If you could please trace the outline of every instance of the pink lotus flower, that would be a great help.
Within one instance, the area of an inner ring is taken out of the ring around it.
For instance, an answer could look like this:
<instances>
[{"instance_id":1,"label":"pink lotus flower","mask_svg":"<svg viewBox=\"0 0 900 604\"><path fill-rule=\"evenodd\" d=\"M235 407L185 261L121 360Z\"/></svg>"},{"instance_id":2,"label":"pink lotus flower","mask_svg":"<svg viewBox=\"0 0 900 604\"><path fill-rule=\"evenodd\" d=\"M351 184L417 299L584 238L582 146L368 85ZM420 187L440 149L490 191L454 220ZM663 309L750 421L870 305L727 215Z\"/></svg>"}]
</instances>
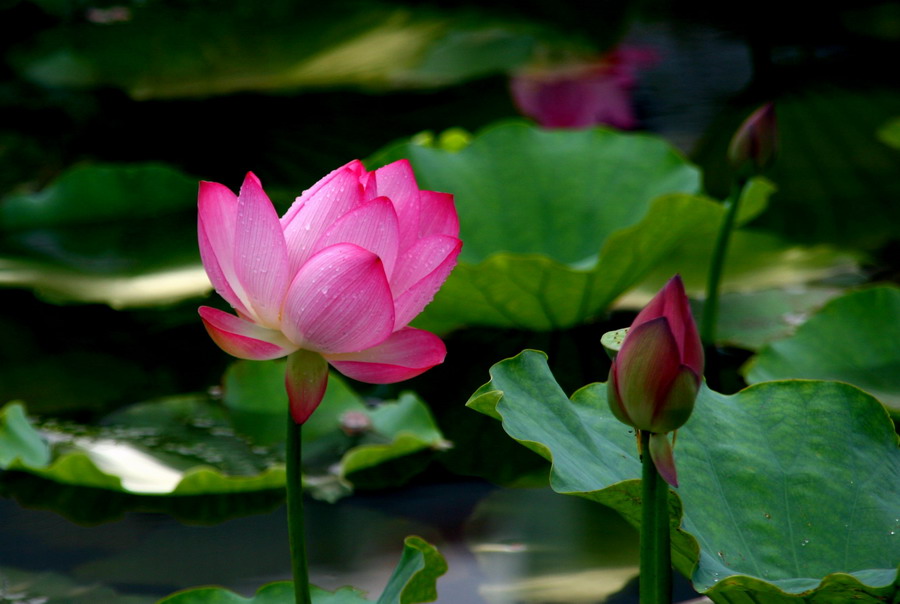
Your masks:
<instances>
[{"instance_id":1,"label":"pink lotus flower","mask_svg":"<svg viewBox=\"0 0 900 604\"><path fill-rule=\"evenodd\" d=\"M650 432L650 453L659 472L668 483L678 487L672 447L665 433L676 430L686 422L692 411L699 388L704 364L703 349L688 303L680 277L675 275L638 315L633 322L611 367L607 385L609 406L617 419L640 430Z\"/></svg>"},{"instance_id":2,"label":"pink lotus flower","mask_svg":"<svg viewBox=\"0 0 900 604\"><path fill-rule=\"evenodd\" d=\"M605 124L624 129L634 129L638 124L634 112L631 94L636 82L636 71L656 61L656 55L645 49L625 46L601 56L586 60L582 59L550 65L534 65L521 70L512 77L511 88L515 104L522 113L534 119L542 126L548 128L585 128L599 124Z\"/></svg>"},{"instance_id":3,"label":"pink lotus flower","mask_svg":"<svg viewBox=\"0 0 900 604\"><path fill-rule=\"evenodd\" d=\"M256 175L247 174L238 197L223 185L207 182L200 183L198 236L203 265L215 289L237 311L237 316L207 306L198 311L210 336L226 352L241 359L266 360L288 356L286 382L293 420L302 424L320 403L326 388L329 364L344 375L368 383L391 383L411 378L444 361L446 350L442 340L433 334L406 326L432 299L455 265L462 244L458 237L459 225L451 194L419 190L409 163L403 159L369 173L359 161L353 161L326 176L299 197L280 220Z\"/></svg>"}]
</instances>

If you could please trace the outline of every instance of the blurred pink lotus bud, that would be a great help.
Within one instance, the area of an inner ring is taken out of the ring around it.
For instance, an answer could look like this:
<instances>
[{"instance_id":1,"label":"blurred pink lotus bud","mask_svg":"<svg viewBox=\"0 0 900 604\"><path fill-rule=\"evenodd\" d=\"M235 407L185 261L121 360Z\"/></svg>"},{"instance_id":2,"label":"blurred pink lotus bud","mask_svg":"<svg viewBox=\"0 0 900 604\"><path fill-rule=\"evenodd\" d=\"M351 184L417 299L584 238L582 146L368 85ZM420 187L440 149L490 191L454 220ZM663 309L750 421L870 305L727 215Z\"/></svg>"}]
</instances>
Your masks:
<instances>
[{"instance_id":1,"label":"blurred pink lotus bud","mask_svg":"<svg viewBox=\"0 0 900 604\"><path fill-rule=\"evenodd\" d=\"M739 168L751 161L759 171L772 161L777 150L778 142L778 131L774 104L770 102L760 107L745 119L731 140L728 151L728 159L734 168Z\"/></svg>"},{"instance_id":2,"label":"blurred pink lotus bud","mask_svg":"<svg viewBox=\"0 0 900 604\"><path fill-rule=\"evenodd\" d=\"M431 301L455 265L462 244L458 237L459 225L452 195L419 189L408 161L400 160L369 173L357 159L327 175L299 197L280 220L256 176L249 172L237 197L223 185L207 182L200 183L198 237L203 264L215 290L237 311L237 316L207 306L198 311L210 336L226 352L242 359L265 360L288 356L286 383L293 420L302 424L320 403L325 391L329 365L345 375L368 383L391 383L411 378L444 361L445 344L434 334L406 326Z\"/></svg>"},{"instance_id":3,"label":"blurred pink lotus bud","mask_svg":"<svg viewBox=\"0 0 900 604\"><path fill-rule=\"evenodd\" d=\"M620 349L612 364L607 385L609 406L617 419L640 430L650 432L650 453L660 473L669 484L677 487L677 479L672 452L666 433L675 430L685 423L691 414L699 389L704 363L703 350L698 332L692 316L680 277L675 275L636 317L623 341Z\"/></svg>"},{"instance_id":4,"label":"blurred pink lotus bud","mask_svg":"<svg viewBox=\"0 0 900 604\"><path fill-rule=\"evenodd\" d=\"M542 126L548 128L584 128L604 123L624 130L637 127L631 95L638 70L656 62L656 54L644 48L622 47L597 58L546 65L535 65L525 68L514 75L511 82L512 95L517 108L525 115L534 119Z\"/></svg>"}]
</instances>

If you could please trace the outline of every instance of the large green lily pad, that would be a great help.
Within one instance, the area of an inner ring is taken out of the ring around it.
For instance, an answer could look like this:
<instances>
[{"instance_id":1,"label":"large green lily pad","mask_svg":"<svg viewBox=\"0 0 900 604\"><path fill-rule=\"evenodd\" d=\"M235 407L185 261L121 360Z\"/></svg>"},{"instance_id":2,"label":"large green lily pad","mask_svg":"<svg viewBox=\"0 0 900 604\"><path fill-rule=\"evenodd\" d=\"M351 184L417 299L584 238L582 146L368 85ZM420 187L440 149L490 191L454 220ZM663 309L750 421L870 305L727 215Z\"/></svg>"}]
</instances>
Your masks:
<instances>
[{"instance_id":1,"label":"large green lily pad","mask_svg":"<svg viewBox=\"0 0 900 604\"><path fill-rule=\"evenodd\" d=\"M602 128L577 131L549 131L516 121L490 127L473 137L467 146L455 152L416 142L402 143L384 150L370 162L374 167L404 156L411 161L421 188L454 193L465 245L459 259L474 265L501 251L511 254L541 254L571 266L595 261L601 243L615 231L641 221L656 197L672 193L699 193L699 171L662 139L640 134L626 134Z\"/></svg>"},{"instance_id":2,"label":"large green lily pad","mask_svg":"<svg viewBox=\"0 0 900 604\"><path fill-rule=\"evenodd\" d=\"M610 130L548 131L521 123L505 123L485 130L458 152L432 146L427 140L400 144L383 151L369 162L373 167L404 156L411 161L421 188L454 193L464 245L457 268L420 321L423 326L446 329L467 323L546 329L573 325L597 313L631 285L693 227L717 217L717 207L710 201L693 196L699 189L698 171L662 140L650 136L622 134Z\"/></svg>"},{"instance_id":3,"label":"large green lily pad","mask_svg":"<svg viewBox=\"0 0 900 604\"><path fill-rule=\"evenodd\" d=\"M115 307L142 306L172 302L206 293L211 287L200 262L196 239L195 217L197 180L170 167L158 164L125 164L121 165L82 165L71 168L42 190L34 193L9 195L0 200L0 285L30 287L52 300L105 303Z\"/></svg>"},{"instance_id":4,"label":"large green lily pad","mask_svg":"<svg viewBox=\"0 0 900 604\"><path fill-rule=\"evenodd\" d=\"M416 604L436 601L438 596L436 583L438 578L447 571L447 564L436 548L419 537L411 536L406 539L401 557L383 592L376 602L380 604ZM291 582L279 582L263 586L252 598L244 598L230 591L214 587L193 589L177 593L161 600L159 604L288 604L295 600ZM311 591L313 604L361 604L373 602L365 597L364 593L352 587L345 587L333 592L313 587Z\"/></svg>"},{"instance_id":5,"label":"large green lily pad","mask_svg":"<svg viewBox=\"0 0 900 604\"><path fill-rule=\"evenodd\" d=\"M680 487L671 501L673 564L714 601L816 602L879 601L897 594L900 528L896 503L900 498L900 453L897 436L883 406L874 398L852 386L835 382L788 381L759 384L728 397L702 387L692 418L678 433L676 453ZM555 381L541 352L526 351L491 368L492 380L473 395L467 405L501 420L510 436L554 462L550 483L557 492L582 496L612 506L637 526L640 518L640 468L633 431L613 418L607 404L605 384L590 384L568 398Z\"/></svg>"},{"instance_id":6,"label":"large green lily pad","mask_svg":"<svg viewBox=\"0 0 900 604\"><path fill-rule=\"evenodd\" d=\"M744 369L747 382L752 383L780 379L797 378L839 380L853 384L869 392L896 411L900 411L900 288L893 286L883 286L852 292L832 300L800 327L793 336L770 344L762 349Z\"/></svg>"},{"instance_id":7,"label":"large green lily pad","mask_svg":"<svg viewBox=\"0 0 900 604\"><path fill-rule=\"evenodd\" d=\"M303 5L292 3L256 3L237 0L214 6L194 3L174 6L130 4L126 21L99 24L69 20L59 27L44 31L35 42L13 53L13 63L25 78L46 86L84 88L105 86L122 88L135 99L198 97L246 91L272 92L304 88L355 87L389 89L436 87L510 69L527 60L535 42L536 26L495 18L478 11L447 13L432 8L404 6L381 2L338 2Z\"/></svg>"},{"instance_id":8,"label":"large green lily pad","mask_svg":"<svg viewBox=\"0 0 900 604\"><path fill-rule=\"evenodd\" d=\"M276 379L283 384L283 363L273 362L260 371L232 370L227 383L239 392L228 397L230 409L204 395L189 395L136 404L105 418L98 427L45 420L38 428L28 421L21 403L11 403L0 410L0 469L21 470L63 483L147 495L188 495L243 492L282 488L285 482L284 443L287 402L285 396L277 397L266 412L239 391L248 393L265 380ZM306 486L314 496L332 500L352 492L352 474L416 453L448 446L423 402L410 392L372 409L337 376L332 376L322 405L305 427L304 466ZM346 414L352 413L364 427L349 431Z\"/></svg>"},{"instance_id":9,"label":"large green lily pad","mask_svg":"<svg viewBox=\"0 0 900 604\"><path fill-rule=\"evenodd\" d=\"M616 298L684 255L686 248L699 241L711 241L724 214L722 205L699 195L699 173L663 140L643 134L626 134L600 128L580 131L551 131L516 122L492 126L469 139L458 136L438 138L420 137L384 150L368 162L373 167L404 156L412 162L421 188L452 192L456 200L464 245L457 268L416 324L439 332L467 324L546 330L573 326L604 312ZM746 277L746 267L769 270L773 260L788 262L787 269L794 281L808 278L808 272L796 273L797 262L809 259L779 241L760 243L758 236L740 249L746 257L736 279ZM748 220L763 211L772 186L764 181L756 181L745 191L741 221ZM710 250L702 247L686 261L684 269L705 276ZM832 266L836 256L832 253L817 263Z\"/></svg>"}]
</instances>

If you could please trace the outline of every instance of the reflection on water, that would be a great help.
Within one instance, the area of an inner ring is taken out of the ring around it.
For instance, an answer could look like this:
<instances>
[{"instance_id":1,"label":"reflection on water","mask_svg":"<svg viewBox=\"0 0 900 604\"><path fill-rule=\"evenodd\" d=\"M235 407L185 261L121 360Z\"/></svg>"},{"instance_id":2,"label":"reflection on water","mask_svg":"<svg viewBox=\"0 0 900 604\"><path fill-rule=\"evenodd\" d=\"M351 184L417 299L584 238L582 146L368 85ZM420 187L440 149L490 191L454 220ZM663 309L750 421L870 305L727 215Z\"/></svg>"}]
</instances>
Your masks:
<instances>
[{"instance_id":1,"label":"reflection on water","mask_svg":"<svg viewBox=\"0 0 900 604\"><path fill-rule=\"evenodd\" d=\"M400 556L403 538L414 533L436 544L449 563L449 572L438 581L441 604L478 604L636 602L638 533L608 508L579 498L562 496L545 489L499 489L483 483L416 486L391 493L362 494L331 504L310 500L307 507L312 582L331 590L350 583L374 595L380 593ZM22 587L30 575L33 588L52 580L74 593L86 586L103 586L92 602L102 593L113 602L122 602L111 593L153 599L187 587L216 584L249 596L265 582L288 579L290 570L284 509L229 520L210 526L181 524L169 515L128 512L123 518L92 527L79 526L52 512L26 509L7 499L0 500L0 567ZM676 600L696 597L684 580L677 584Z\"/></svg>"}]
</instances>

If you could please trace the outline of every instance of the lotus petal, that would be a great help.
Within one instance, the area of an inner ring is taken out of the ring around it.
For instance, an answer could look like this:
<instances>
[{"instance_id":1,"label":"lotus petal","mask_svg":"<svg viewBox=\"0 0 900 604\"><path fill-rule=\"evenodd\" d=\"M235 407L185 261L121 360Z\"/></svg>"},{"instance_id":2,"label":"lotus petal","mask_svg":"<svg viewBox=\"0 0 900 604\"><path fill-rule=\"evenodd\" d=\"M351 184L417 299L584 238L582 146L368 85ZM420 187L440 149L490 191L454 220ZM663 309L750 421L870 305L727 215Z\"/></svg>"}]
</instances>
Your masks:
<instances>
[{"instance_id":1,"label":"lotus petal","mask_svg":"<svg viewBox=\"0 0 900 604\"><path fill-rule=\"evenodd\" d=\"M289 288L282 319L282 329L286 336L299 347L326 354L357 352L383 342L393 332L394 318L394 305L381 260L375 254L358 246L344 243L326 248L318 253L302 266Z\"/></svg>"},{"instance_id":2,"label":"lotus petal","mask_svg":"<svg viewBox=\"0 0 900 604\"><path fill-rule=\"evenodd\" d=\"M336 173L322 186L314 187L315 193L302 196L292 207L282 220L284 236L289 253L290 273L295 274L302 264L312 256L315 244L328 228L340 218L363 202L363 189L359 182L359 177L349 164ZM299 208L294 212L294 207Z\"/></svg>"},{"instance_id":3,"label":"lotus petal","mask_svg":"<svg viewBox=\"0 0 900 604\"><path fill-rule=\"evenodd\" d=\"M248 173L243 184L237 205L236 229L234 240L235 273L250 302L251 309L260 323L268 327L277 327L280 322L281 307L289 282L287 249L278 216L270 200L263 190L259 180L253 173Z\"/></svg>"},{"instance_id":4,"label":"lotus petal","mask_svg":"<svg viewBox=\"0 0 900 604\"><path fill-rule=\"evenodd\" d=\"M433 236L422 240L410 250L409 257L401 268L405 269L403 277L399 282L401 286L410 276L417 276L426 270L432 269L395 298L395 329L405 326L421 312L432 300L455 266L462 246L461 240L443 236ZM402 291L398 288L393 291ZM416 252L422 250L421 254Z\"/></svg>"},{"instance_id":5,"label":"lotus petal","mask_svg":"<svg viewBox=\"0 0 900 604\"><path fill-rule=\"evenodd\" d=\"M653 420L655 412L661 403L665 401L669 387L673 382L681 366L677 346L665 317L659 317L630 329L616 358L616 372L618 393L628 410L628 414L638 429L653 431Z\"/></svg>"},{"instance_id":6,"label":"lotus petal","mask_svg":"<svg viewBox=\"0 0 900 604\"><path fill-rule=\"evenodd\" d=\"M198 237L201 259L212 284L218 293L236 309L245 314L249 314L249 303L234 270L234 242L237 211L237 197L226 187L220 184L205 181L200 183L198 195Z\"/></svg>"},{"instance_id":7,"label":"lotus petal","mask_svg":"<svg viewBox=\"0 0 900 604\"><path fill-rule=\"evenodd\" d=\"M445 345L439 337L427 331L411 328L404 328L394 333L381 344L356 353L328 355L327 360L342 374L357 380L369 383L392 383L412 378L443 362L446 355Z\"/></svg>"},{"instance_id":8,"label":"lotus petal","mask_svg":"<svg viewBox=\"0 0 900 604\"><path fill-rule=\"evenodd\" d=\"M281 332L260 326L252 322L215 308L203 306L199 308L199 313L210 336L224 351L238 358L252 360L269 360L283 357L298 349Z\"/></svg>"},{"instance_id":9,"label":"lotus petal","mask_svg":"<svg viewBox=\"0 0 900 604\"><path fill-rule=\"evenodd\" d=\"M343 216L326 231L313 248L313 253L330 246L340 243L352 243L377 255L383 262L385 274L391 276L397 259L399 242L399 225L395 210L390 200L384 197L379 197L357 207Z\"/></svg>"},{"instance_id":10,"label":"lotus petal","mask_svg":"<svg viewBox=\"0 0 900 604\"><path fill-rule=\"evenodd\" d=\"M420 198L421 203L420 209L419 238L431 235L447 235L453 237L459 237L459 221L454 202L454 198L451 194L429 191L420 191Z\"/></svg>"},{"instance_id":11,"label":"lotus petal","mask_svg":"<svg viewBox=\"0 0 900 604\"><path fill-rule=\"evenodd\" d=\"M402 251L413 246L419 235L420 205L420 193L412 169L408 161L404 159L389 164L375 171L375 180L377 187L377 195L390 198L395 207L400 226L400 245Z\"/></svg>"},{"instance_id":12,"label":"lotus petal","mask_svg":"<svg viewBox=\"0 0 900 604\"><path fill-rule=\"evenodd\" d=\"M651 433L649 440L649 452L658 472L667 483L674 487L678 487L677 475L672 446L668 439L666 434Z\"/></svg>"}]
</instances>

